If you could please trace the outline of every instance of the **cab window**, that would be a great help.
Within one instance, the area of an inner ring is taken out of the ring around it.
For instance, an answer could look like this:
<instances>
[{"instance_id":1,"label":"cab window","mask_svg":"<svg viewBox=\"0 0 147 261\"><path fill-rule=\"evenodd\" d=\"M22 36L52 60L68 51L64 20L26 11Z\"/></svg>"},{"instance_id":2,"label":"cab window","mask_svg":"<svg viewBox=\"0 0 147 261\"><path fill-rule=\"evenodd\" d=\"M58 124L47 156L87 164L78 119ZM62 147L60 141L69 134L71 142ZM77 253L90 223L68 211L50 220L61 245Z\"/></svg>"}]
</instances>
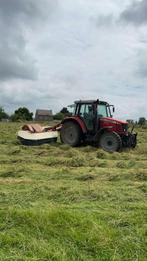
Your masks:
<instances>
[{"instance_id":1,"label":"cab window","mask_svg":"<svg viewBox=\"0 0 147 261\"><path fill-rule=\"evenodd\" d=\"M108 114L106 105L102 104L101 103L98 107L98 117L108 117Z\"/></svg>"},{"instance_id":2,"label":"cab window","mask_svg":"<svg viewBox=\"0 0 147 261\"><path fill-rule=\"evenodd\" d=\"M86 118L90 116L93 116L93 106L90 104L83 104L80 106L80 110L79 115L84 118Z\"/></svg>"}]
</instances>

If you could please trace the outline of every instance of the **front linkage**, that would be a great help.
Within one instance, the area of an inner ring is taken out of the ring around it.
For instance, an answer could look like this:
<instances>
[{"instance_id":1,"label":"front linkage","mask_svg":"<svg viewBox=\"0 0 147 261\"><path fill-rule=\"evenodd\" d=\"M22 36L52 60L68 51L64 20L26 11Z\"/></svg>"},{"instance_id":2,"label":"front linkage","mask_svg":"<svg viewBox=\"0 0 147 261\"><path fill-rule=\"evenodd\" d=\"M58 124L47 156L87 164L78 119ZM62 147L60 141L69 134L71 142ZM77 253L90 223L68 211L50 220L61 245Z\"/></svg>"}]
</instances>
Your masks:
<instances>
[{"instance_id":1,"label":"front linkage","mask_svg":"<svg viewBox=\"0 0 147 261\"><path fill-rule=\"evenodd\" d=\"M124 147L133 148L135 148L137 144L137 133L133 133L134 127L134 125L132 129L132 130L122 137L122 143Z\"/></svg>"}]
</instances>

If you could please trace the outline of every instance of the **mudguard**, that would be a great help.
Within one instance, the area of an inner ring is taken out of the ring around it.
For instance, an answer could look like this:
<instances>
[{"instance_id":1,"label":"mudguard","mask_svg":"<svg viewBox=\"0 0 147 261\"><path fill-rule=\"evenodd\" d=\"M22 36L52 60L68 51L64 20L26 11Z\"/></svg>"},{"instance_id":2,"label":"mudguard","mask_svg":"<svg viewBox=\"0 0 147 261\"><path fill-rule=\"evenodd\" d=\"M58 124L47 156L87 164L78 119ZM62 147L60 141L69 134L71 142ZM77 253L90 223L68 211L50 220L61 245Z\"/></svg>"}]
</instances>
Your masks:
<instances>
[{"instance_id":1,"label":"mudguard","mask_svg":"<svg viewBox=\"0 0 147 261\"><path fill-rule=\"evenodd\" d=\"M81 129L83 134L87 133L87 129L85 124L82 119L81 119L78 117L68 117L66 118L60 123L63 124L66 122L70 121L74 122L80 126L80 130Z\"/></svg>"}]
</instances>

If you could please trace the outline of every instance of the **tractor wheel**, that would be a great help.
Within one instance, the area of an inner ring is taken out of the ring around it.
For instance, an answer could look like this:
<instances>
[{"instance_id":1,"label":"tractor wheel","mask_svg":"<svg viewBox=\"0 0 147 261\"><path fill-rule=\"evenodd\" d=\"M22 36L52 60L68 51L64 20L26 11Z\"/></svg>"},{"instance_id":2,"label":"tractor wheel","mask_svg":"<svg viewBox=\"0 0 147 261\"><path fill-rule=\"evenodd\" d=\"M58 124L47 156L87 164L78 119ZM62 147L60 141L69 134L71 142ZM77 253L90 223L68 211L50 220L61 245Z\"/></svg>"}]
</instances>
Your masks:
<instances>
[{"instance_id":1,"label":"tractor wheel","mask_svg":"<svg viewBox=\"0 0 147 261\"><path fill-rule=\"evenodd\" d=\"M65 122L62 127L60 133L60 138L62 143L63 141L63 143L71 145L73 147L78 146L80 144L81 138L81 131L78 125L70 121L71 122Z\"/></svg>"},{"instance_id":2,"label":"tractor wheel","mask_svg":"<svg viewBox=\"0 0 147 261\"><path fill-rule=\"evenodd\" d=\"M113 152L118 151L122 148L122 144L121 137L115 132L105 132L100 138L99 144L102 149L108 152Z\"/></svg>"}]
</instances>

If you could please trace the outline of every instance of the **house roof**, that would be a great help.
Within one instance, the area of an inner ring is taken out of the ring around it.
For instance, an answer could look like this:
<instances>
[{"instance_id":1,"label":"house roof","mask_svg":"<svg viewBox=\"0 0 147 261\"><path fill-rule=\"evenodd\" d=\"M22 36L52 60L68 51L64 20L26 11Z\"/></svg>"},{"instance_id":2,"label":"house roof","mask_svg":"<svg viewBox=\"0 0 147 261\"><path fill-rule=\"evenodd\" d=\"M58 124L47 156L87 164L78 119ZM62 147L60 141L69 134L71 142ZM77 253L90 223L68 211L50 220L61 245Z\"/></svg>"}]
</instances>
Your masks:
<instances>
[{"instance_id":1,"label":"house roof","mask_svg":"<svg viewBox=\"0 0 147 261\"><path fill-rule=\"evenodd\" d=\"M52 110L38 109L36 111L36 115L39 116L52 116Z\"/></svg>"}]
</instances>

